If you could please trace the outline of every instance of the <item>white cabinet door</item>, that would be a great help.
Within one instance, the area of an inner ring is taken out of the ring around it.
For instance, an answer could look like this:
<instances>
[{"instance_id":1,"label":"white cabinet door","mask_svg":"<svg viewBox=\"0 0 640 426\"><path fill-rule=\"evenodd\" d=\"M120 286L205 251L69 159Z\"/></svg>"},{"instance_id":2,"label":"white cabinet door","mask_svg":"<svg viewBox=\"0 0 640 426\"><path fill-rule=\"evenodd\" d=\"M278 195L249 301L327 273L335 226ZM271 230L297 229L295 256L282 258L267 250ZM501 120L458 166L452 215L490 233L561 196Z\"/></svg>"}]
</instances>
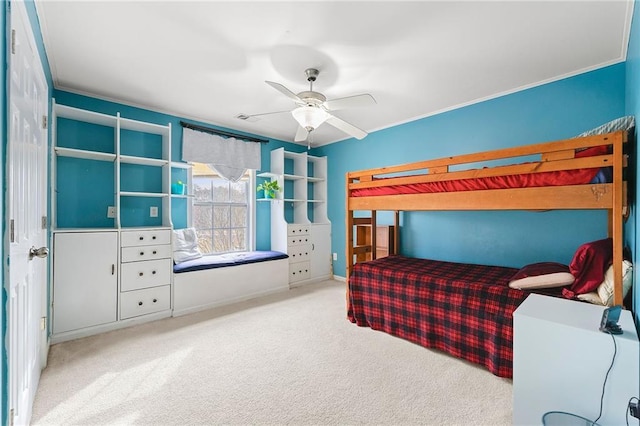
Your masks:
<instances>
[{"instance_id":1,"label":"white cabinet door","mask_svg":"<svg viewBox=\"0 0 640 426\"><path fill-rule=\"evenodd\" d=\"M102 232L55 233L53 259L54 263L53 304L53 330L54 334L117 321L117 276L118 239L116 231Z\"/></svg>"},{"instance_id":2,"label":"white cabinet door","mask_svg":"<svg viewBox=\"0 0 640 426\"><path fill-rule=\"evenodd\" d=\"M312 254L310 260L311 279L329 279L331 272L331 223L324 223L322 224L310 224L312 247Z\"/></svg>"}]
</instances>

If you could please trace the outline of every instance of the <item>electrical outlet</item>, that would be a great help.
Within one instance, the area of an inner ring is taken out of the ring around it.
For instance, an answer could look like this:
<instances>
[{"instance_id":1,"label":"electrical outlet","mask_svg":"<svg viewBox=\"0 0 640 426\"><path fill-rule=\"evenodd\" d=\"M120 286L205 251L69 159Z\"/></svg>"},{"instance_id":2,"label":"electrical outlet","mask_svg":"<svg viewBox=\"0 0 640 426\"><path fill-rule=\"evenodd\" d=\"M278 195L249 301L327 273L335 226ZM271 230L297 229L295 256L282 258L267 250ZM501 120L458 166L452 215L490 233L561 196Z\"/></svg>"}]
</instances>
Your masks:
<instances>
[{"instance_id":1,"label":"electrical outlet","mask_svg":"<svg viewBox=\"0 0 640 426\"><path fill-rule=\"evenodd\" d=\"M115 218L116 211L115 210L115 206L108 206L107 214L107 218Z\"/></svg>"},{"instance_id":2,"label":"electrical outlet","mask_svg":"<svg viewBox=\"0 0 640 426\"><path fill-rule=\"evenodd\" d=\"M333 260L336 261L337 259L337 253L333 253Z\"/></svg>"},{"instance_id":3,"label":"electrical outlet","mask_svg":"<svg viewBox=\"0 0 640 426\"><path fill-rule=\"evenodd\" d=\"M158 207L156 206L151 206L150 209L150 217L158 217Z\"/></svg>"}]
</instances>

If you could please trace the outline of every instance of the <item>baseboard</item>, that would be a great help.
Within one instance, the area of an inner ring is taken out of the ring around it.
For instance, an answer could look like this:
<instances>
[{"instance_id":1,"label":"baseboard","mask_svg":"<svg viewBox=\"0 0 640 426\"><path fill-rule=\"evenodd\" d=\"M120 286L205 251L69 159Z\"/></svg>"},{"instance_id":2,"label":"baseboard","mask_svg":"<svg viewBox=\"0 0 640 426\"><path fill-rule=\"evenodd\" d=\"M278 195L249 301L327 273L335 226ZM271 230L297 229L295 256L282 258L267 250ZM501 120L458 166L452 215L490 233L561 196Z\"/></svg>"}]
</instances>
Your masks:
<instances>
[{"instance_id":1,"label":"baseboard","mask_svg":"<svg viewBox=\"0 0 640 426\"><path fill-rule=\"evenodd\" d=\"M322 276L306 280L298 281L290 283L290 287L293 288L316 283L329 280L333 278L333 276L331 275L324 275L326 276Z\"/></svg>"},{"instance_id":2,"label":"baseboard","mask_svg":"<svg viewBox=\"0 0 640 426\"><path fill-rule=\"evenodd\" d=\"M60 333L51 335L50 342L54 344L85 337L110 331L129 327L165 318L171 317L171 311L169 310L141 316L118 321L106 324Z\"/></svg>"},{"instance_id":3,"label":"baseboard","mask_svg":"<svg viewBox=\"0 0 640 426\"><path fill-rule=\"evenodd\" d=\"M346 283L346 277L339 276L337 275L333 275L333 279L337 281L344 282Z\"/></svg>"}]
</instances>

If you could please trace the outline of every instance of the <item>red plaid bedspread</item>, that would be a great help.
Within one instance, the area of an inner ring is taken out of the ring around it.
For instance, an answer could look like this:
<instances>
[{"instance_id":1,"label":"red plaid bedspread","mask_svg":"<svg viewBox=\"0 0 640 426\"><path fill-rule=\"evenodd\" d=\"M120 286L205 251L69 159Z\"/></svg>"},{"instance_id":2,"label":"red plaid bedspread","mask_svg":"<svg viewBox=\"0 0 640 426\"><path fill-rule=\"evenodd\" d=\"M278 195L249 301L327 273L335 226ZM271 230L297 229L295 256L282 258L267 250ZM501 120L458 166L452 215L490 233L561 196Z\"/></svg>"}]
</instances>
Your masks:
<instances>
[{"instance_id":1,"label":"red plaid bedspread","mask_svg":"<svg viewBox=\"0 0 640 426\"><path fill-rule=\"evenodd\" d=\"M354 265L349 281L349 299L348 319L360 326L367 326L407 340L425 347L440 349L454 356L485 366L494 374L501 377L512 377L513 311L522 303L529 293L509 288L508 281L518 270L513 268L466 264L410 258L399 256L391 256Z\"/></svg>"}]
</instances>

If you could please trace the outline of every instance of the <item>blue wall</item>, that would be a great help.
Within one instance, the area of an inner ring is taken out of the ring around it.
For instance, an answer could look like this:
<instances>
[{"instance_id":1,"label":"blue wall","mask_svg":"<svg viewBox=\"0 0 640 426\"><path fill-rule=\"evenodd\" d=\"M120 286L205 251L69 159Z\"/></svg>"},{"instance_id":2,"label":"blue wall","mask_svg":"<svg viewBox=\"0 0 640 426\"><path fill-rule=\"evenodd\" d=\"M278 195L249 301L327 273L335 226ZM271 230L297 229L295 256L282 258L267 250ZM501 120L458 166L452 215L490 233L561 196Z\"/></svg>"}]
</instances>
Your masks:
<instances>
[{"instance_id":1,"label":"blue wall","mask_svg":"<svg viewBox=\"0 0 640 426\"><path fill-rule=\"evenodd\" d=\"M628 48L626 66L626 101L625 106L626 114L636 116L636 124L640 116L640 2L635 0L633 17ZM634 208L626 229L627 233L626 238L629 244L633 249L634 256L633 257L634 262L639 264L638 247L637 243L640 230L640 216ZM638 285L638 279L640 276L637 266L634 270L634 281L633 290L634 310L636 317L636 325L640 330L640 285ZM638 200L639 195L637 182L640 175L638 175L638 158L636 149L636 156L634 163L636 170L635 180L636 186L635 200ZM637 125L636 127L636 141L637 139Z\"/></svg>"},{"instance_id":2,"label":"blue wall","mask_svg":"<svg viewBox=\"0 0 640 426\"><path fill-rule=\"evenodd\" d=\"M625 114L625 64L618 64L594 71L376 132L361 141L353 139L319 148L313 153L328 156L329 178L329 217L333 226L332 246L339 259L333 264L336 275L345 276L345 172L413 161L542 142L571 137ZM606 237L606 213L602 211L553 211L540 213L528 212L406 212L401 214L401 252L408 255L446 260L518 267L528 263L547 261L569 263L576 248L584 242ZM379 223L391 223L392 217L387 215Z\"/></svg>"}]
</instances>

